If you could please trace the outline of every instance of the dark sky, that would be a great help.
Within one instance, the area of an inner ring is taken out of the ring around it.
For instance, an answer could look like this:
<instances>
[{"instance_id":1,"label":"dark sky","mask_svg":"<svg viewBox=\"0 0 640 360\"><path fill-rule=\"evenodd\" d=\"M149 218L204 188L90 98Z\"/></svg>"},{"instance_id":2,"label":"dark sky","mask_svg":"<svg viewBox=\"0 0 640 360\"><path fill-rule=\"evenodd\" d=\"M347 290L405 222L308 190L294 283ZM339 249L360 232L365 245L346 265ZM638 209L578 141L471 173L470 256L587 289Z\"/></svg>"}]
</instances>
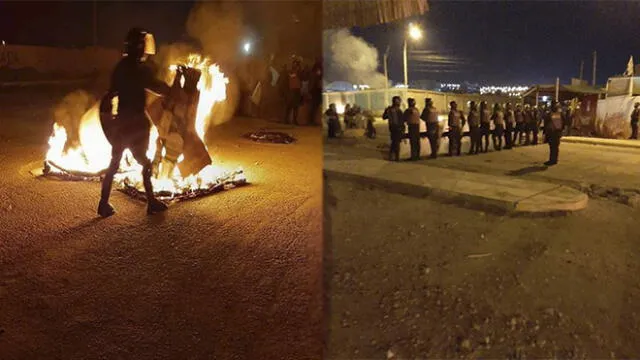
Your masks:
<instances>
[{"instance_id":1,"label":"dark sky","mask_svg":"<svg viewBox=\"0 0 640 360\"><path fill-rule=\"evenodd\" d=\"M431 9L425 16L411 20L421 23L426 37L413 49L466 61L446 66L431 62L409 60L409 78L460 82L466 80L483 84L510 85L515 84L554 83L557 75L563 83L569 82L571 77L578 77L581 59L585 60L584 79L592 80L592 52L597 49L597 82L602 85L609 76L624 72L629 56L633 55L637 64L640 60L640 2L622 1L445 1L429 1ZM381 62L385 48L391 43L389 64L390 78L396 81L402 81L402 32L407 23L401 23L353 30L354 35L361 36L379 49Z\"/></svg>"},{"instance_id":2,"label":"dark sky","mask_svg":"<svg viewBox=\"0 0 640 360\"><path fill-rule=\"evenodd\" d=\"M4 1L0 2L0 38L15 44L78 47L91 45L93 40L93 2L89 1L44 2L30 1ZM158 43L172 42L180 39L185 30L186 19L194 2L189 0L156 2L144 1L131 2L115 1L97 1L98 35L99 45L120 48L128 28L135 26L146 27L153 32Z\"/></svg>"}]
</instances>

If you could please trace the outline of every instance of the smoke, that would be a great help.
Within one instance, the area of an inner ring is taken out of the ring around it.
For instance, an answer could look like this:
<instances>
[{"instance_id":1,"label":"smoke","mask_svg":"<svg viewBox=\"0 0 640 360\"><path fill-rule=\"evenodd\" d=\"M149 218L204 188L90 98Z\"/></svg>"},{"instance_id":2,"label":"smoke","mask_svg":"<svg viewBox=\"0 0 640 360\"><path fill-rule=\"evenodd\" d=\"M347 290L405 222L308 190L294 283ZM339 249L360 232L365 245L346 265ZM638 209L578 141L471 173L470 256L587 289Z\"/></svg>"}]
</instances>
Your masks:
<instances>
[{"instance_id":1,"label":"smoke","mask_svg":"<svg viewBox=\"0 0 640 360\"><path fill-rule=\"evenodd\" d=\"M377 49L362 39L352 35L349 31L345 29L339 30L331 30L323 32L324 60L327 67L325 81L347 81L354 84L367 85L373 88L384 88L386 80L384 75L378 72L378 53Z\"/></svg>"},{"instance_id":2,"label":"smoke","mask_svg":"<svg viewBox=\"0 0 640 360\"><path fill-rule=\"evenodd\" d=\"M64 149L65 152L70 149L80 147L80 126L84 114L96 103L96 99L90 94L83 90L77 90L68 94L54 107L53 111L54 121L65 129L67 136L67 140Z\"/></svg>"}]
</instances>

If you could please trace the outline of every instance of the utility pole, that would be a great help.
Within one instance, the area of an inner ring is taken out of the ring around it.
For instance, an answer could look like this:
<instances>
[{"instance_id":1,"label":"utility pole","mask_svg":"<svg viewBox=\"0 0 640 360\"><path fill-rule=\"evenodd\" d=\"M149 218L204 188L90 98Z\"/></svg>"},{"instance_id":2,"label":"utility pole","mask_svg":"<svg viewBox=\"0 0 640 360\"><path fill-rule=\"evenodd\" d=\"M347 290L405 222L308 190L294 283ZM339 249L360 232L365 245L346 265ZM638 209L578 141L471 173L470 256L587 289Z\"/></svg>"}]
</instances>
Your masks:
<instances>
[{"instance_id":1,"label":"utility pole","mask_svg":"<svg viewBox=\"0 0 640 360\"><path fill-rule=\"evenodd\" d=\"M559 92L560 82L559 77L556 78L555 93L555 100L558 101L559 101Z\"/></svg>"},{"instance_id":2,"label":"utility pole","mask_svg":"<svg viewBox=\"0 0 640 360\"><path fill-rule=\"evenodd\" d=\"M581 60L580 67L579 79L582 80L583 80L584 61L585 60Z\"/></svg>"},{"instance_id":3,"label":"utility pole","mask_svg":"<svg viewBox=\"0 0 640 360\"><path fill-rule=\"evenodd\" d=\"M597 53L595 50L593 53L593 60L592 79L592 86L596 87L596 71L597 57Z\"/></svg>"},{"instance_id":4,"label":"utility pole","mask_svg":"<svg viewBox=\"0 0 640 360\"><path fill-rule=\"evenodd\" d=\"M93 3L93 46L98 46L97 23L98 18L97 15L97 0L94 0Z\"/></svg>"},{"instance_id":5,"label":"utility pole","mask_svg":"<svg viewBox=\"0 0 640 360\"><path fill-rule=\"evenodd\" d=\"M388 57L390 49L390 46L387 46L387 48L385 52L383 57L384 65L384 73L386 82L385 87L386 88L390 87L389 86L388 67Z\"/></svg>"},{"instance_id":6,"label":"utility pole","mask_svg":"<svg viewBox=\"0 0 640 360\"><path fill-rule=\"evenodd\" d=\"M407 54L407 43L406 36L404 40L403 51L403 55L404 75L404 82L405 88L408 88L408 73Z\"/></svg>"}]
</instances>

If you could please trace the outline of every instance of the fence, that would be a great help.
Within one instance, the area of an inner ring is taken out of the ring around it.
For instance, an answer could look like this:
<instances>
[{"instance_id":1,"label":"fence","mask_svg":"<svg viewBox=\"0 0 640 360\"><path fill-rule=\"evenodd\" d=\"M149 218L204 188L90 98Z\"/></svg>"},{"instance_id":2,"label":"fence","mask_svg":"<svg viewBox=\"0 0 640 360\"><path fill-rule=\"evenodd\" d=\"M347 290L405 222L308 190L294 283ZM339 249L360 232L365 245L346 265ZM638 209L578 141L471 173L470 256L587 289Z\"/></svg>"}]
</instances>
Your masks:
<instances>
[{"instance_id":1,"label":"fence","mask_svg":"<svg viewBox=\"0 0 640 360\"><path fill-rule=\"evenodd\" d=\"M425 98L431 98L436 108L439 112L443 114L448 112L450 102L455 100L458 105L460 110L468 111L467 101L474 101L479 104L480 101L486 101L491 106L495 103L499 103L503 104L507 102L515 103L521 103L522 99L518 97L514 97L494 95L464 94L445 93L433 91L412 89L392 88L393 89L370 90L343 92L327 92L323 94L324 109L330 104L335 103L340 111L346 104L357 105L364 109L370 109L375 115L381 115L386 107L390 105L392 96L400 96L406 102L406 98L415 98L419 109L423 106Z\"/></svg>"}]
</instances>

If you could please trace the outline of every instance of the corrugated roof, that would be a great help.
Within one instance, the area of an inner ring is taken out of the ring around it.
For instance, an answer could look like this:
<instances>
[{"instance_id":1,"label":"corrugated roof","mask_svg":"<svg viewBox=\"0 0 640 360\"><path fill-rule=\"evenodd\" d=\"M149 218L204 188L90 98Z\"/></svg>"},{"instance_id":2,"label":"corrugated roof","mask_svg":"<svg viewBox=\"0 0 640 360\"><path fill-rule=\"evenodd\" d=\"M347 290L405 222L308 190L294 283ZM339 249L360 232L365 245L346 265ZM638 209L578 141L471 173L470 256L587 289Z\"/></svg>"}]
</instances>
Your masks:
<instances>
[{"instance_id":1,"label":"corrugated roof","mask_svg":"<svg viewBox=\"0 0 640 360\"><path fill-rule=\"evenodd\" d=\"M429 11L428 0L324 0L323 4L324 22L324 28L328 29L348 27L364 27L392 22L410 17L422 15Z\"/></svg>"},{"instance_id":2,"label":"corrugated roof","mask_svg":"<svg viewBox=\"0 0 640 360\"><path fill-rule=\"evenodd\" d=\"M583 94L602 94L606 91L597 87L581 85L560 85L560 91L570 92L574 93ZM546 92L555 92L555 84L542 84L540 85L535 85L533 86L523 93L523 96L527 96L535 92L537 88L541 91Z\"/></svg>"}]
</instances>

